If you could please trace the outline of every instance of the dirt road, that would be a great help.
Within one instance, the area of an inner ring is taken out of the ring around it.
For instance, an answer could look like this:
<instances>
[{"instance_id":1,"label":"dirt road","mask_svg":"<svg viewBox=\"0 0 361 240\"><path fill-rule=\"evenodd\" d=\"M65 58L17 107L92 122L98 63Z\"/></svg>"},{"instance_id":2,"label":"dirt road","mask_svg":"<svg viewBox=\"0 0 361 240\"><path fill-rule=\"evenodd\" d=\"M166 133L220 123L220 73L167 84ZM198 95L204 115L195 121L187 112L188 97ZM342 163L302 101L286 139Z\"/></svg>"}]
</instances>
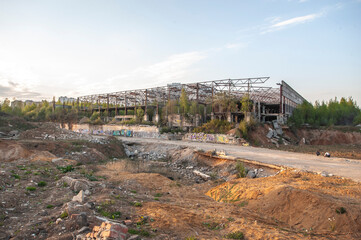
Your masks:
<instances>
[{"instance_id":1,"label":"dirt road","mask_svg":"<svg viewBox=\"0 0 361 240\"><path fill-rule=\"evenodd\" d=\"M271 164L284 166L294 168L321 173L324 171L329 174L343 177L350 178L361 183L361 160L356 160L341 158L325 158L325 157L307 154L273 150L264 148L248 147L218 144L181 141L174 141L153 139L137 138L130 138L120 137L122 140L130 142L147 142L163 144L168 144L182 146L199 148L205 151L217 149L217 151L222 150L226 151L227 155L240 158Z\"/></svg>"}]
</instances>

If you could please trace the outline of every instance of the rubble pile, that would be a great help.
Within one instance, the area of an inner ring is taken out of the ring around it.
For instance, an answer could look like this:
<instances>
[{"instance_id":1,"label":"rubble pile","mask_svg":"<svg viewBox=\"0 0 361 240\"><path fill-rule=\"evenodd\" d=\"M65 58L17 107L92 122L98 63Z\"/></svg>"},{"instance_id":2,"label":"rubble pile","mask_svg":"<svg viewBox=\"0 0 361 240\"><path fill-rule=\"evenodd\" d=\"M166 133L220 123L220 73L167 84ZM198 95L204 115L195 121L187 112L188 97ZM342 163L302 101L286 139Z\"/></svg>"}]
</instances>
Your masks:
<instances>
[{"instance_id":1,"label":"rubble pile","mask_svg":"<svg viewBox=\"0 0 361 240\"><path fill-rule=\"evenodd\" d=\"M272 121L272 122L274 129L270 128L269 127L269 131L266 136L270 141L278 147L279 147L279 144L289 145L290 143L290 139L289 139L284 135L283 134L282 127L278 124L277 120Z\"/></svg>"},{"instance_id":2,"label":"rubble pile","mask_svg":"<svg viewBox=\"0 0 361 240\"><path fill-rule=\"evenodd\" d=\"M80 140L99 141L101 140L96 139L96 140L90 135L86 134L78 133L68 130L61 128L58 124L52 123L43 123L39 128L28 130L23 132L18 136L22 139L31 139L52 140L65 140L69 139L74 140Z\"/></svg>"}]
</instances>

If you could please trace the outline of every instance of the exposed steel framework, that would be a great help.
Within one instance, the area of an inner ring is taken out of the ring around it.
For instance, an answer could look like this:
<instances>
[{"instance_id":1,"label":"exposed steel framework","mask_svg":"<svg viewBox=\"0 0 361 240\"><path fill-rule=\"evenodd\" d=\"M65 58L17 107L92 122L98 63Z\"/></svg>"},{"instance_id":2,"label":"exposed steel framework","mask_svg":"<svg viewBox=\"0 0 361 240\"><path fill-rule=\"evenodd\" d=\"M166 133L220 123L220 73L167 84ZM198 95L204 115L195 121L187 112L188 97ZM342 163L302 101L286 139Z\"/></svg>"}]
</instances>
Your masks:
<instances>
[{"instance_id":1,"label":"exposed steel framework","mask_svg":"<svg viewBox=\"0 0 361 240\"><path fill-rule=\"evenodd\" d=\"M158 113L159 106L164 106L170 100L179 100L183 88L186 92L189 100L194 101L200 104L213 106L213 103L217 94L225 92L240 99L247 94L254 104L258 104L258 116L265 115L270 112L266 109L260 110L261 105L263 109L267 106L276 106L277 113L272 110L273 114L291 115L293 110L296 106L304 101L304 98L283 81L278 88L268 87L263 85L270 77L259 77L255 78L225 79L184 84L176 83L168 84L167 86L143 89L121 91L109 93L82 96L77 99L78 105L83 110L89 110L84 106L90 104L92 110L106 111L115 111L116 116L119 110L124 110L127 115L127 110L141 108L147 112L147 107L156 108Z\"/></svg>"},{"instance_id":2,"label":"exposed steel framework","mask_svg":"<svg viewBox=\"0 0 361 240\"><path fill-rule=\"evenodd\" d=\"M201 104L211 104L214 98L218 93L225 92L237 97L241 97L245 94L249 95L251 100L255 102L273 103L276 104L280 103L279 88L265 87L261 85L267 81L270 77L259 77L257 78L229 79L209 81L185 84L179 84L173 83L166 86L144 89L121 91L109 93L83 96L78 98L79 103L85 102L100 105L105 103L114 105L115 106L128 107L132 108L136 106L138 107L150 105L154 105L158 103L166 103L168 100L179 99L183 87L188 95L189 100L194 100Z\"/></svg>"}]
</instances>

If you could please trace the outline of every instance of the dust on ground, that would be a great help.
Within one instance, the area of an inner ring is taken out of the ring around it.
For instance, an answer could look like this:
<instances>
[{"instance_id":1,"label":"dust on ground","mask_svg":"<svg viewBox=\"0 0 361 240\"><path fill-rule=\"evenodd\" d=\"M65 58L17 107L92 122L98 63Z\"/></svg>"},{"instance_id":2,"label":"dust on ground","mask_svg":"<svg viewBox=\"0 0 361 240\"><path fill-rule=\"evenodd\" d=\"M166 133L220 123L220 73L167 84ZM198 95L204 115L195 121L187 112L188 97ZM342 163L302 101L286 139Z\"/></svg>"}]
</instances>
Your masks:
<instances>
[{"instance_id":1,"label":"dust on ground","mask_svg":"<svg viewBox=\"0 0 361 240\"><path fill-rule=\"evenodd\" d=\"M23 138L15 140L0 140L0 239L84 239L85 234L105 221L125 224L128 228L127 238L137 235L142 239L226 239L232 233L243 233L245 239L359 239L361 235L361 184L349 180L336 177L323 177L317 174L292 170L281 171L245 163L244 167L254 174L244 178L239 178L234 162L198 154L195 149L176 146L147 143L143 144L125 143L113 138L97 140L82 138L78 135L61 139L44 137L55 133L43 129L39 139ZM83 193L84 201L72 200L75 195ZM206 180L193 172L198 171L210 176Z\"/></svg>"}]
</instances>

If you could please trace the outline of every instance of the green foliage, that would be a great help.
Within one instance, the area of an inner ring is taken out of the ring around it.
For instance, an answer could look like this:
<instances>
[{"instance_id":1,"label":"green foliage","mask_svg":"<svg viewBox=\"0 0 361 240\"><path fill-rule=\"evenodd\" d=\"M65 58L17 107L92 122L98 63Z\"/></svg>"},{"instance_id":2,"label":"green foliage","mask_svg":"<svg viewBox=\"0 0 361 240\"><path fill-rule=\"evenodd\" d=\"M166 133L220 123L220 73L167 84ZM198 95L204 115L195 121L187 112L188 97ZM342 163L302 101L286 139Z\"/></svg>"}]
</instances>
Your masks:
<instances>
[{"instance_id":1,"label":"green foliage","mask_svg":"<svg viewBox=\"0 0 361 240\"><path fill-rule=\"evenodd\" d=\"M235 231L237 232L233 232L226 235L225 238L230 239L235 239L240 240L244 239L244 235L243 232L239 231Z\"/></svg>"},{"instance_id":2,"label":"green foliage","mask_svg":"<svg viewBox=\"0 0 361 240\"><path fill-rule=\"evenodd\" d=\"M35 191L36 189L36 187L30 186L25 188L27 189L25 190L30 191Z\"/></svg>"},{"instance_id":3,"label":"green foliage","mask_svg":"<svg viewBox=\"0 0 361 240\"><path fill-rule=\"evenodd\" d=\"M227 132L232 129L232 124L227 121L215 119L206 123L201 126L194 129L193 132L199 133L200 132L216 134L217 133L221 134L225 134Z\"/></svg>"},{"instance_id":4,"label":"green foliage","mask_svg":"<svg viewBox=\"0 0 361 240\"><path fill-rule=\"evenodd\" d=\"M242 162L239 160L237 160L236 167L235 167L237 172L237 176L240 178L244 178L246 176L247 172L245 167L244 166L243 162Z\"/></svg>"},{"instance_id":5,"label":"green foliage","mask_svg":"<svg viewBox=\"0 0 361 240\"><path fill-rule=\"evenodd\" d=\"M65 211L63 211L60 216L61 219L63 219L67 217L68 217L68 213Z\"/></svg>"},{"instance_id":6,"label":"green foliage","mask_svg":"<svg viewBox=\"0 0 361 240\"><path fill-rule=\"evenodd\" d=\"M241 110L243 113L250 112L252 107L252 103L250 99L248 94L246 94L242 97L241 102Z\"/></svg>"},{"instance_id":7,"label":"green foliage","mask_svg":"<svg viewBox=\"0 0 361 240\"><path fill-rule=\"evenodd\" d=\"M140 202L135 202L134 201L133 206L138 207L142 207L142 203Z\"/></svg>"},{"instance_id":8,"label":"green foliage","mask_svg":"<svg viewBox=\"0 0 361 240\"><path fill-rule=\"evenodd\" d=\"M100 115L99 112L94 111L90 118L91 121L94 121L98 119L99 117L100 119Z\"/></svg>"},{"instance_id":9,"label":"green foliage","mask_svg":"<svg viewBox=\"0 0 361 240\"><path fill-rule=\"evenodd\" d=\"M240 132L241 136L241 137L246 138L248 137L248 129L247 122L244 120L243 120L239 123L239 127L238 128Z\"/></svg>"},{"instance_id":10,"label":"green foliage","mask_svg":"<svg viewBox=\"0 0 361 240\"><path fill-rule=\"evenodd\" d=\"M335 99L328 102L322 102L321 104L317 102L313 105L307 102L305 102L297 107L288 121L288 124L298 127L304 124L308 124L315 127L321 126L344 125L348 125L361 123L361 113L360 109L353 100L351 97L347 99L343 98L339 101L335 97Z\"/></svg>"},{"instance_id":11,"label":"green foliage","mask_svg":"<svg viewBox=\"0 0 361 240\"><path fill-rule=\"evenodd\" d=\"M74 167L71 165L69 165L65 167L59 166L56 168L59 170L63 173L66 173L74 170Z\"/></svg>"},{"instance_id":12,"label":"green foliage","mask_svg":"<svg viewBox=\"0 0 361 240\"><path fill-rule=\"evenodd\" d=\"M185 116L189 113L189 109L190 107L187 94L184 88L182 88L180 99L180 103L179 101L180 107L180 113L184 116Z\"/></svg>"},{"instance_id":13,"label":"green foliage","mask_svg":"<svg viewBox=\"0 0 361 240\"><path fill-rule=\"evenodd\" d=\"M339 214L343 214L347 212L345 208L344 207L340 207L336 209L336 213Z\"/></svg>"},{"instance_id":14,"label":"green foliage","mask_svg":"<svg viewBox=\"0 0 361 240\"><path fill-rule=\"evenodd\" d=\"M50 204L45 207L49 209L55 208L53 207L55 206Z\"/></svg>"},{"instance_id":15,"label":"green foliage","mask_svg":"<svg viewBox=\"0 0 361 240\"><path fill-rule=\"evenodd\" d=\"M144 110L140 108L139 107L136 111L136 121L140 123L141 122L142 122L144 115Z\"/></svg>"},{"instance_id":16,"label":"green foliage","mask_svg":"<svg viewBox=\"0 0 361 240\"><path fill-rule=\"evenodd\" d=\"M20 176L16 174L12 174L12 178L13 177L16 179L20 179Z\"/></svg>"},{"instance_id":17,"label":"green foliage","mask_svg":"<svg viewBox=\"0 0 361 240\"><path fill-rule=\"evenodd\" d=\"M39 187L44 187L48 184L44 181L40 181L38 184Z\"/></svg>"},{"instance_id":18,"label":"green foliage","mask_svg":"<svg viewBox=\"0 0 361 240\"><path fill-rule=\"evenodd\" d=\"M150 235L150 233L145 230L141 229L142 230L132 229L128 229L128 233L134 235L138 235L146 237L149 237Z\"/></svg>"}]
</instances>

